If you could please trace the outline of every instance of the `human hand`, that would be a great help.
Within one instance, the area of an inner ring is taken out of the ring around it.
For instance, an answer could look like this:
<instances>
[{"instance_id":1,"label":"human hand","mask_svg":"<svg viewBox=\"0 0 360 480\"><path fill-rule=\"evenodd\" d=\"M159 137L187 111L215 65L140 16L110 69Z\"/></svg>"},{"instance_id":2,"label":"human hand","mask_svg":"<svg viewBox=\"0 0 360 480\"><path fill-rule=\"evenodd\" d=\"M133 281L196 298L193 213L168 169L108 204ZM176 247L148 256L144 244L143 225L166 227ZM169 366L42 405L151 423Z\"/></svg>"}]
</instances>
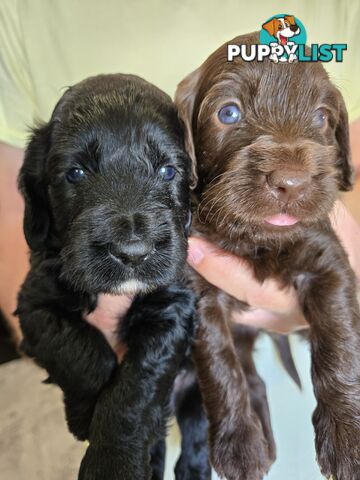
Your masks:
<instances>
[{"instance_id":1,"label":"human hand","mask_svg":"<svg viewBox=\"0 0 360 480\"><path fill-rule=\"evenodd\" d=\"M262 284L256 279L249 263L242 258L233 255L202 239L191 237L189 241L189 249L188 262L195 270L209 282L237 299L250 305L250 309L245 312L233 312L233 321L278 333L284 334L308 327L300 308L295 288L282 288L275 279L267 279Z\"/></svg>"},{"instance_id":2,"label":"human hand","mask_svg":"<svg viewBox=\"0 0 360 480\"><path fill-rule=\"evenodd\" d=\"M99 294L97 301L97 307L92 313L84 315L84 319L89 323L101 331L109 343L116 353L120 362L126 352L126 345L119 341L117 333L121 319L125 315L131 304L133 299L131 296L121 295Z\"/></svg>"},{"instance_id":3,"label":"human hand","mask_svg":"<svg viewBox=\"0 0 360 480\"><path fill-rule=\"evenodd\" d=\"M200 238L190 238L188 261L193 268L209 282L237 299L250 305L250 310L241 313L233 312L233 321L274 332L284 334L308 327L307 323L301 311L295 289L291 287L282 288L275 279L267 279L261 284L255 277L250 264L242 258L232 255L216 246ZM350 263L356 275L360 279L360 258L358 245L360 240L360 227L351 216L341 202L337 201L330 216L333 227L348 255Z\"/></svg>"}]
</instances>

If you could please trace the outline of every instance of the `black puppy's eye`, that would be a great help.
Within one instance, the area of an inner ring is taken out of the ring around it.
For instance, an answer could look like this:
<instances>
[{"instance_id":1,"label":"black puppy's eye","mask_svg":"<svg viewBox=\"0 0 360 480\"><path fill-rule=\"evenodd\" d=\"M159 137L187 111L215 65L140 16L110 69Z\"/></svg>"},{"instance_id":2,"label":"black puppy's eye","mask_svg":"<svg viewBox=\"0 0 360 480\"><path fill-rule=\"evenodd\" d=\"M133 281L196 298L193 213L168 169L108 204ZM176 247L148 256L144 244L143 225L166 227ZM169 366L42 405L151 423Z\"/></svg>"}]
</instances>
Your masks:
<instances>
[{"instance_id":1,"label":"black puppy's eye","mask_svg":"<svg viewBox=\"0 0 360 480\"><path fill-rule=\"evenodd\" d=\"M327 123L328 117L327 113L324 108L320 108L316 110L314 114L314 123L317 128L323 128Z\"/></svg>"},{"instance_id":2,"label":"black puppy's eye","mask_svg":"<svg viewBox=\"0 0 360 480\"><path fill-rule=\"evenodd\" d=\"M67 180L71 183L76 183L82 180L85 176L85 171L80 168L73 168L66 172L66 176Z\"/></svg>"},{"instance_id":3,"label":"black puppy's eye","mask_svg":"<svg viewBox=\"0 0 360 480\"><path fill-rule=\"evenodd\" d=\"M225 106L220 109L218 113L218 117L221 123L226 124L232 124L237 123L239 122L241 118L241 114L240 110L238 106L234 104L230 104Z\"/></svg>"},{"instance_id":4,"label":"black puppy's eye","mask_svg":"<svg viewBox=\"0 0 360 480\"><path fill-rule=\"evenodd\" d=\"M168 166L164 166L159 169L159 173L162 179L168 181L172 180L175 176L176 172L176 170L173 166L169 165Z\"/></svg>"}]
</instances>

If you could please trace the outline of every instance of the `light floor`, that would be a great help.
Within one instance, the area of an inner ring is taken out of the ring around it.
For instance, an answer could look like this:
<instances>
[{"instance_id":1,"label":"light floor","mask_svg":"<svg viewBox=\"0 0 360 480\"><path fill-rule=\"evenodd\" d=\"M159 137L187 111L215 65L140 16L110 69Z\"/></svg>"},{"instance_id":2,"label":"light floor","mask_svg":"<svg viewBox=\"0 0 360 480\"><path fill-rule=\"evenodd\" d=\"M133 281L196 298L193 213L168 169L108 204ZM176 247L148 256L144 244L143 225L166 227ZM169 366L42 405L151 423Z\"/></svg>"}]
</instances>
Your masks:
<instances>
[{"instance_id":1,"label":"light floor","mask_svg":"<svg viewBox=\"0 0 360 480\"><path fill-rule=\"evenodd\" d=\"M75 441L67 431L63 416L61 393L57 387L40 383L47 375L29 360L21 359L0 366L0 479L9 480L76 480L77 469L86 447L83 443ZM263 336L258 343L256 357L259 372L268 385L268 393L274 430L278 448L278 458L266 480L318 480L323 479L315 462L311 416L314 404L309 376L309 356L307 343L292 338L292 344L298 367L301 373L304 388L301 393L292 383L278 362L269 337ZM165 480L173 480L173 466L178 455L178 432L174 426L170 434Z\"/></svg>"}]
</instances>

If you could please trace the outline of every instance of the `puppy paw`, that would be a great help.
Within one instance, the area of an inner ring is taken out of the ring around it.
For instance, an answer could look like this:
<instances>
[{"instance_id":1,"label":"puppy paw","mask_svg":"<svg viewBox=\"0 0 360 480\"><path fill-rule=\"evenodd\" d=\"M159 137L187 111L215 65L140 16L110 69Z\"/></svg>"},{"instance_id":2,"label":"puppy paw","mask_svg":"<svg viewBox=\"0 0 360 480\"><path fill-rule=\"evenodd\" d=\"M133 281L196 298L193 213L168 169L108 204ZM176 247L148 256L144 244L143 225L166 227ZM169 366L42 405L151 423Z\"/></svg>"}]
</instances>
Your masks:
<instances>
[{"instance_id":1,"label":"puppy paw","mask_svg":"<svg viewBox=\"0 0 360 480\"><path fill-rule=\"evenodd\" d=\"M89 431L97 398L81 398L64 394L65 416L69 431L80 441L85 441L89 436Z\"/></svg>"},{"instance_id":2,"label":"puppy paw","mask_svg":"<svg viewBox=\"0 0 360 480\"><path fill-rule=\"evenodd\" d=\"M251 404L254 412L255 412L261 423L265 439L266 439L268 447L268 454L271 464L275 462L276 458L276 446L272 430L269 407L267 399L265 382L256 374L247 374L247 380L250 391Z\"/></svg>"},{"instance_id":3,"label":"puppy paw","mask_svg":"<svg viewBox=\"0 0 360 480\"><path fill-rule=\"evenodd\" d=\"M173 285L156 292L153 295L152 301L155 302L155 308L159 308L160 310L166 317L176 319L176 322L183 328L186 335L191 336L194 334L195 295L191 290L182 286L177 285Z\"/></svg>"},{"instance_id":4,"label":"puppy paw","mask_svg":"<svg viewBox=\"0 0 360 480\"><path fill-rule=\"evenodd\" d=\"M211 468L208 463L207 458L202 459L202 462L197 462L196 459L187 458L183 455L181 455L176 465L175 470L175 480L211 480Z\"/></svg>"},{"instance_id":5,"label":"puppy paw","mask_svg":"<svg viewBox=\"0 0 360 480\"><path fill-rule=\"evenodd\" d=\"M29 325L37 325L33 332L30 327L25 333L25 337L21 346L25 353L34 357L37 363L48 371L52 381L60 386L67 394L84 397L96 395L108 381L117 363L116 356L101 332L77 317L73 319L60 318L48 312L42 311L29 314L28 321Z\"/></svg>"},{"instance_id":6,"label":"puppy paw","mask_svg":"<svg viewBox=\"0 0 360 480\"><path fill-rule=\"evenodd\" d=\"M130 447L118 449L106 446L94 446L90 444L81 463L78 480L148 480L151 476L149 460L146 456L146 452L142 452L141 448Z\"/></svg>"},{"instance_id":7,"label":"puppy paw","mask_svg":"<svg viewBox=\"0 0 360 480\"><path fill-rule=\"evenodd\" d=\"M335 480L360 480L360 418L359 414L360 403L357 403L353 411L353 416L349 417L349 410L345 413L337 409L336 412L332 412L328 409L318 405L313 415L313 421L315 429L315 437L317 458L322 474L329 479L332 475Z\"/></svg>"},{"instance_id":8,"label":"puppy paw","mask_svg":"<svg viewBox=\"0 0 360 480\"><path fill-rule=\"evenodd\" d=\"M262 480L264 476L268 471L271 464L268 451L268 446L263 434L261 426L257 418L252 416L247 419L242 419L242 423L238 427L228 431L223 435L216 434L212 443L211 441L212 463L214 468L220 477L224 477L228 480Z\"/></svg>"},{"instance_id":9,"label":"puppy paw","mask_svg":"<svg viewBox=\"0 0 360 480\"><path fill-rule=\"evenodd\" d=\"M158 344L160 340L168 339L176 342L189 342L192 338L194 334L195 297L191 290L181 286L174 285L169 287L163 288L145 296L139 297L135 299L122 326L121 336L126 343L131 346L153 347L152 339Z\"/></svg>"}]
</instances>

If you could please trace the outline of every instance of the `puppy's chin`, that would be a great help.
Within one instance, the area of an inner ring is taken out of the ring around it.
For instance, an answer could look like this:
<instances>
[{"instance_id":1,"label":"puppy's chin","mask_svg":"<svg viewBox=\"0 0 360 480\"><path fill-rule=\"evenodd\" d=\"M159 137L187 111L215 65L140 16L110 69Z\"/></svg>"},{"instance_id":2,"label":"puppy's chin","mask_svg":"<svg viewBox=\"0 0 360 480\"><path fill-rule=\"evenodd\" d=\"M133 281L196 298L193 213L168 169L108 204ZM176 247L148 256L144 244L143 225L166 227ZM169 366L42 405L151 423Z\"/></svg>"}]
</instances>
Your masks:
<instances>
[{"instance_id":1,"label":"puppy's chin","mask_svg":"<svg viewBox=\"0 0 360 480\"><path fill-rule=\"evenodd\" d=\"M146 280L142 280L134 276L134 278L121 276L109 275L111 278L99 280L89 275L82 275L82 272L79 272L63 270L61 278L71 285L75 290L95 294L100 294L123 295L132 297L138 294L147 294L174 281L178 280L180 276L178 271L172 275L164 275L156 278L154 277Z\"/></svg>"},{"instance_id":2,"label":"puppy's chin","mask_svg":"<svg viewBox=\"0 0 360 480\"><path fill-rule=\"evenodd\" d=\"M146 294L179 279L182 274L182 269L181 265L185 264L186 258L185 253L180 258L183 263L177 262L170 255L160 262L153 259L137 266L133 268L125 267L113 261L107 256L96 255L92 257L88 256L76 258L76 261L70 261L69 255L64 255L62 264L61 279L72 286L77 291L98 294L105 293L115 295L134 295L139 293Z\"/></svg>"},{"instance_id":3,"label":"puppy's chin","mask_svg":"<svg viewBox=\"0 0 360 480\"><path fill-rule=\"evenodd\" d=\"M317 225L326 225L329 221L329 215L322 215L313 219L307 218L297 219L294 222L291 217L284 220L284 224L280 218L275 222L269 221L269 218L265 219L259 219L259 221L255 223L249 224L243 230L243 237L255 243L267 246L271 245L276 246L284 245L288 243L292 243L306 236L307 232Z\"/></svg>"},{"instance_id":4,"label":"puppy's chin","mask_svg":"<svg viewBox=\"0 0 360 480\"><path fill-rule=\"evenodd\" d=\"M277 245L284 244L289 242L293 242L302 237L304 233L308 226L300 220L293 224L275 224L264 221L261 224L257 225L257 228L253 229L254 235L253 239L257 242L261 242L265 244L272 243Z\"/></svg>"},{"instance_id":5,"label":"puppy's chin","mask_svg":"<svg viewBox=\"0 0 360 480\"><path fill-rule=\"evenodd\" d=\"M286 243L295 241L303 236L304 228L307 228L301 221L293 225L283 226L272 225L265 222L248 224L242 231L239 236L241 239L258 245L269 246L273 245L278 246ZM234 233L232 233L232 238L234 238Z\"/></svg>"},{"instance_id":6,"label":"puppy's chin","mask_svg":"<svg viewBox=\"0 0 360 480\"><path fill-rule=\"evenodd\" d=\"M152 281L146 282L136 279L131 279L113 284L110 283L102 286L100 285L97 287L93 286L85 286L85 290L98 294L102 293L106 294L117 295L123 295L133 297L138 294L148 294L160 288L165 286L174 281L178 280L178 277L175 276L171 278L169 277L165 278L153 279Z\"/></svg>"},{"instance_id":7,"label":"puppy's chin","mask_svg":"<svg viewBox=\"0 0 360 480\"><path fill-rule=\"evenodd\" d=\"M307 230L312 226L319 223L324 224L329 221L329 217L325 215L320 219L319 217L313 220L304 218L302 219L284 218L272 223L262 218L263 217L250 220L246 218L242 218L238 215L234 215L232 219L227 222L219 224L207 224L204 229L204 224L197 225L200 232L206 233L210 227L211 231L217 233L221 239L225 239L229 245L235 244L240 246L245 241L259 246L270 247L272 246L277 248L288 243L292 243L303 237Z\"/></svg>"},{"instance_id":8,"label":"puppy's chin","mask_svg":"<svg viewBox=\"0 0 360 480\"><path fill-rule=\"evenodd\" d=\"M137 294L141 293L145 294L149 293L156 288L156 286L145 283L139 280L132 279L134 280L129 280L119 284L119 285L113 287L109 293L116 295L123 295L134 296Z\"/></svg>"}]
</instances>

